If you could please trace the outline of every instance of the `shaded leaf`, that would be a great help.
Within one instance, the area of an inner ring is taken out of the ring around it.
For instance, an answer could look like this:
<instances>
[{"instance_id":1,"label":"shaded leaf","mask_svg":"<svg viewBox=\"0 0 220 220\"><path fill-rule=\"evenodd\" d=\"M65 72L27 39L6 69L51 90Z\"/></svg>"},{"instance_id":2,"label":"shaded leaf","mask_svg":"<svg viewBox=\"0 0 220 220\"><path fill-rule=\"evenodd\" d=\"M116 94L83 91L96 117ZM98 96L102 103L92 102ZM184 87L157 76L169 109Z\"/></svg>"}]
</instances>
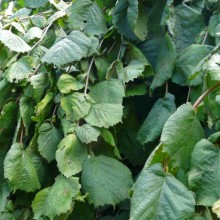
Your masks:
<instances>
[{"instance_id":1,"label":"shaded leaf","mask_svg":"<svg viewBox=\"0 0 220 220\"><path fill-rule=\"evenodd\" d=\"M128 193L133 183L132 177L129 169L124 165L118 161L112 158L101 155L97 157L92 156L84 161L83 165L82 180L82 187L84 192L88 194L88 201L96 206L102 206L108 204L114 205L121 201L125 200L129 196Z\"/></svg>"},{"instance_id":2,"label":"shaded leaf","mask_svg":"<svg viewBox=\"0 0 220 220\"><path fill-rule=\"evenodd\" d=\"M49 123L43 123L39 129L38 145L38 149L41 155L50 162L55 159L55 155L58 145L60 142L62 138L62 136L58 129L51 124Z\"/></svg>"},{"instance_id":3,"label":"shaded leaf","mask_svg":"<svg viewBox=\"0 0 220 220\"><path fill-rule=\"evenodd\" d=\"M189 174L189 186L196 194L197 205L212 206L220 198L220 194L218 185L220 184L220 176L219 172L220 166L219 167L220 161L220 152L219 148L206 139L202 139L201 141L197 143L192 153L191 164L191 170Z\"/></svg>"},{"instance_id":4,"label":"shaded leaf","mask_svg":"<svg viewBox=\"0 0 220 220\"><path fill-rule=\"evenodd\" d=\"M170 116L174 113L176 109L174 100L176 100L174 96L170 94L166 94L165 98L161 98L157 100L148 115L138 132L137 136L137 140L142 144L155 141L158 139L161 134L163 128L165 123Z\"/></svg>"}]
</instances>

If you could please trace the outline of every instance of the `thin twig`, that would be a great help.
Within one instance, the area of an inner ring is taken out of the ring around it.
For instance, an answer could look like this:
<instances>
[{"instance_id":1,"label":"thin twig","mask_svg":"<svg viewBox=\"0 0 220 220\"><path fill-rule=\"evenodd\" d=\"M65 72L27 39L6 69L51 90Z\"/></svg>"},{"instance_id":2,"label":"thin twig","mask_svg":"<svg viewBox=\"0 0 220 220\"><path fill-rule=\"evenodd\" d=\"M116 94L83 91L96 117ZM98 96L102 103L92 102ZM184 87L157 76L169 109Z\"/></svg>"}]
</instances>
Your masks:
<instances>
[{"instance_id":1,"label":"thin twig","mask_svg":"<svg viewBox=\"0 0 220 220\"><path fill-rule=\"evenodd\" d=\"M21 123L21 130L19 142L20 143L22 144L23 142L24 128L22 121Z\"/></svg>"},{"instance_id":2,"label":"thin twig","mask_svg":"<svg viewBox=\"0 0 220 220\"><path fill-rule=\"evenodd\" d=\"M36 42L29 52L28 55L32 52L30 51L34 51L32 50L39 45L47 33L47 32L51 26L53 24L51 23L44 29L43 34L38 42Z\"/></svg>"},{"instance_id":3,"label":"thin twig","mask_svg":"<svg viewBox=\"0 0 220 220\"><path fill-rule=\"evenodd\" d=\"M207 96L213 91L220 86L220 82L219 82L210 88L200 96L194 104L193 107L195 109L197 109L200 104L204 99L206 96Z\"/></svg>"},{"instance_id":4,"label":"thin twig","mask_svg":"<svg viewBox=\"0 0 220 220\"><path fill-rule=\"evenodd\" d=\"M202 45L204 45L208 35L208 31L206 31L206 33L202 42Z\"/></svg>"},{"instance_id":5,"label":"thin twig","mask_svg":"<svg viewBox=\"0 0 220 220\"><path fill-rule=\"evenodd\" d=\"M33 74L34 75L38 72L42 64L40 63L36 68Z\"/></svg>"},{"instance_id":6,"label":"thin twig","mask_svg":"<svg viewBox=\"0 0 220 220\"><path fill-rule=\"evenodd\" d=\"M123 44L121 43L120 47L117 58L118 60L120 57Z\"/></svg>"},{"instance_id":7,"label":"thin twig","mask_svg":"<svg viewBox=\"0 0 220 220\"><path fill-rule=\"evenodd\" d=\"M186 102L189 102L191 90L191 87L189 87L187 98Z\"/></svg>"},{"instance_id":8,"label":"thin twig","mask_svg":"<svg viewBox=\"0 0 220 220\"><path fill-rule=\"evenodd\" d=\"M94 60L94 57L92 57L92 60L91 60L87 74L85 87L84 94L85 96L87 93L88 86L90 73Z\"/></svg>"},{"instance_id":9,"label":"thin twig","mask_svg":"<svg viewBox=\"0 0 220 220\"><path fill-rule=\"evenodd\" d=\"M165 96L168 94L169 90L169 85L167 81L166 83L165 87L166 85L165 90Z\"/></svg>"}]
</instances>

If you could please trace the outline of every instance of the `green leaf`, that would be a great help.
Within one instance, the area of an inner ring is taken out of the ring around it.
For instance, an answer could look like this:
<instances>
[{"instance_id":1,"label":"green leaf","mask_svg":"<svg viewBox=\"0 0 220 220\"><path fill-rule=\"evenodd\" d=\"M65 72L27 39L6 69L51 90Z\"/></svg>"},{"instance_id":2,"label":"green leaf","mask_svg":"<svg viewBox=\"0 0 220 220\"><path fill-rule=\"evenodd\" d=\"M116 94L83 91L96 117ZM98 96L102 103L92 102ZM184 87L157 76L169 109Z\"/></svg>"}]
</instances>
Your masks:
<instances>
[{"instance_id":1,"label":"green leaf","mask_svg":"<svg viewBox=\"0 0 220 220\"><path fill-rule=\"evenodd\" d=\"M100 104L93 104L88 114L85 118L86 122L93 126L99 127L103 127L108 128L120 122L121 122L123 113L123 106L120 104L109 104L104 103Z\"/></svg>"},{"instance_id":2,"label":"green leaf","mask_svg":"<svg viewBox=\"0 0 220 220\"><path fill-rule=\"evenodd\" d=\"M117 72L120 79L125 83L132 81L136 78L141 77L139 76L144 76L145 64L142 62L138 60L133 60L124 68L123 69L123 65L120 61L117 65Z\"/></svg>"},{"instance_id":3,"label":"green leaf","mask_svg":"<svg viewBox=\"0 0 220 220\"><path fill-rule=\"evenodd\" d=\"M32 121L31 118L34 114L34 103L32 99L26 96L22 96L20 99L20 103L19 108L20 106L20 112L23 122L23 123L25 127L26 134L28 134L29 127Z\"/></svg>"},{"instance_id":4,"label":"green leaf","mask_svg":"<svg viewBox=\"0 0 220 220\"><path fill-rule=\"evenodd\" d=\"M89 35L99 35L104 34L107 30L106 23L103 12L96 2L94 2L90 0L76 0L76 2L75 0L69 9L68 9L70 14L68 18L68 24L71 30L72 29L76 29L80 30Z\"/></svg>"},{"instance_id":5,"label":"green leaf","mask_svg":"<svg viewBox=\"0 0 220 220\"><path fill-rule=\"evenodd\" d=\"M23 39L16 35L11 32L12 31L6 30L0 30L0 41L7 47L12 51L19 52L17 53L21 52L22 53L27 52L31 50L31 48Z\"/></svg>"},{"instance_id":6,"label":"green leaf","mask_svg":"<svg viewBox=\"0 0 220 220\"><path fill-rule=\"evenodd\" d=\"M67 178L61 175L60 174L57 178L56 176L55 183L50 187L46 188L42 190L37 193L33 202L32 201L32 206L34 213L34 219L39 219L44 216L50 218L48 219L52 220L57 216L63 213L69 212L67 211L71 209L71 208L73 200L77 195L79 192L80 188L79 179L75 177L71 177L67 179Z\"/></svg>"},{"instance_id":7,"label":"green leaf","mask_svg":"<svg viewBox=\"0 0 220 220\"><path fill-rule=\"evenodd\" d=\"M67 37L62 39L53 45L42 58L42 62L48 63L49 64L53 64L59 67L66 64L70 63L74 61L78 61L83 58L92 55L90 54L95 52L94 51L97 46L93 41L80 31L76 30L77 31L72 31Z\"/></svg>"},{"instance_id":8,"label":"green leaf","mask_svg":"<svg viewBox=\"0 0 220 220\"><path fill-rule=\"evenodd\" d=\"M11 101L9 102L3 106L0 116L0 137L6 135L4 134L10 133L11 130L15 124L16 120L17 110L17 106L15 102Z\"/></svg>"},{"instance_id":9,"label":"green leaf","mask_svg":"<svg viewBox=\"0 0 220 220\"><path fill-rule=\"evenodd\" d=\"M43 123L39 129L39 136L37 141L38 143L38 149L41 155L49 162L50 162L55 159L55 155L58 145L62 139L62 136L58 129L51 124L49 123Z\"/></svg>"},{"instance_id":10,"label":"green leaf","mask_svg":"<svg viewBox=\"0 0 220 220\"><path fill-rule=\"evenodd\" d=\"M161 141L164 146L164 151L167 152L175 167L180 167L184 170L188 170L190 167L190 163L189 159L196 143L201 140L204 136L204 131L202 128L194 110L191 104L187 103L180 106L177 110L167 121L164 126L161 137Z\"/></svg>"},{"instance_id":11,"label":"green leaf","mask_svg":"<svg viewBox=\"0 0 220 220\"><path fill-rule=\"evenodd\" d=\"M94 141L97 141L98 136L100 135L100 131L98 129L91 126L87 124L85 124L81 126L77 126L75 129L75 132L77 136L82 143L86 143L86 144L90 143Z\"/></svg>"},{"instance_id":12,"label":"green leaf","mask_svg":"<svg viewBox=\"0 0 220 220\"><path fill-rule=\"evenodd\" d=\"M34 0L28 1L30 0L24 0L24 6L28 8L37 8L44 7L48 1L49 0Z\"/></svg>"},{"instance_id":13,"label":"green leaf","mask_svg":"<svg viewBox=\"0 0 220 220\"><path fill-rule=\"evenodd\" d=\"M31 16L31 21L33 24L34 25L40 28L44 28L46 25L47 21L45 17L40 15L33 15L35 16Z\"/></svg>"},{"instance_id":14,"label":"green leaf","mask_svg":"<svg viewBox=\"0 0 220 220\"><path fill-rule=\"evenodd\" d=\"M191 170L189 174L189 186L196 194L197 205L212 206L220 197L219 187L220 183L220 176L219 172L220 166L220 152L219 148L206 139L202 139L201 141L197 143L192 153L191 164Z\"/></svg>"},{"instance_id":15,"label":"green leaf","mask_svg":"<svg viewBox=\"0 0 220 220\"><path fill-rule=\"evenodd\" d=\"M138 18L138 1L136 0L120 0L122 1L118 1L114 8L113 13L113 22L115 26L122 35L129 39L134 40L138 40L138 38L134 32Z\"/></svg>"},{"instance_id":16,"label":"green leaf","mask_svg":"<svg viewBox=\"0 0 220 220\"><path fill-rule=\"evenodd\" d=\"M84 161L83 165L82 180L82 187L84 192L88 194L88 198L87 196L88 201L96 206L102 206L108 204L116 205L118 203L129 197L128 193L133 184L132 176L129 169L124 165L118 161L112 158L101 155L97 157L92 156Z\"/></svg>"},{"instance_id":17,"label":"green leaf","mask_svg":"<svg viewBox=\"0 0 220 220\"><path fill-rule=\"evenodd\" d=\"M199 66L202 59L204 58L210 53L211 49L211 48L205 45L202 45L192 44L180 53L177 58L176 67L175 71L172 78L172 81L182 86L189 84L187 81L189 76L194 73ZM200 79L193 82L190 82L190 84L194 85L198 85L202 83L202 80Z\"/></svg>"},{"instance_id":18,"label":"green leaf","mask_svg":"<svg viewBox=\"0 0 220 220\"><path fill-rule=\"evenodd\" d=\"M106 103L121 104L124 96L125 96L124 86L123 85L121 80L117 79L110 79L112 80L108 80L98 83L91 89L89 94L96 103Z\"/></svg>"},{"instance_id":19,"label":"green leaf","mask_svg":"<svg viewBox=\"0 0 220 220\"><path fill-rule=\"evenodd\" d=\"M161 134L163 128L165 123L170 116L174 113L176 109L175 102L174 103L175 98L172 94L168 94L164 97L166 98L161 98L157 100L148 115L138 132L137 136L137 140L142 144L148 143L149 142L153 142L157 140Z\"/></svg>"},{"instance_id":20,"label":"green leaf","mask_svg":"<svg viewBox=\"0 0 220 220\"><path fill-rule=\"evenodd\" d=\"M64 110L66 113L68 119L74 120L78 120L88 115L89 111L91 107L91 103L93 102L89 96L81 93L73 93L61 99L61 105Z\"/></svg>"},{"instance_id":21,"label":"green leaf","mask_svg":"<svg viewBox=\"0 0 220 220\"><path fill-rule=\"evenodd\" d=\"M131 205L130 220L135 220L158 219L162 220L181 219L186 219L192 216L194 212L195 201L193 193L186 188L183 184L170 174L165 172L160 164L156 164L147 169L144 168L138 178L133 188L133 195L131 199Z\"/></svg>"},{"instance_id":22,"label":"green leaf","mask_svg":"<svg viewBox=\"0 0 220 220\"><path fill-rule=\"evenodd\" d=\"M62 74L59 79L57 84L58 88L59 89L61 93L66 94L71 92L72 91L77 91L83 88L84 87L84 83L83 83L75 78L75 77L72 76L67 74Z\"/></svg>"},{"instance_id":23,"label":"green leaf","mask_svg":"<svg viewBox=\"0 0 220 220\"><path fill-rule=\"evenodd\" d=\"M4 79L0 81L0 95L1 93L0 100L0 108L2 108L2 107L5 103L8 98L10 97L12 88L12 84L10 83L5 79Z\"/></svg>"},{"instance_id":24,"label":"green leaf","mask_svg":"<svg viewBox=\"0 0 220 220\"><path fill-rule=\"evenodd\" d=\"M9 181L10 187L14 190L22 190L26 192L32 192L40 188L40 185L36 170L30 155L23 149L23 145L21 144L16 143L11 146L11 147L6 156L4 162L4 175Z\"/></svg>"},{"instance_id":25,"label":"green leaf","mask_svg":"<svg viewBox=\"0 0 220 220\"><path fill-rule=\"evenodd\" d=\"M9 195L10 195L10 191L11 191L8 185L9 184L5 182L5 183L0 184L0 213L4 212L7 204Z\"/></svg>"},{"instance_id":26,"label":"green leaf","mask_svg":"<svg viewBox=\"0 0 220 220\"><path fill-rule=\"evenodd\" d=\"M181 4L174 8L174 17L172 18L172 22L170 23L170 27L172 30L174 38L175 44L176 42L176 47L178 52L184 49L190 45L191 44L195 43L195 40L197 36L205 27L204 20L202 16L202 14L190 7L184 4Z\"/></svg>"},{"instance_id":27,"label":"green leaf","mask_svg":"<svg viewBox=\"0 0 220 220\"><path fill-rule=\"evenodd\" d=\"M40 28L36 27L31 27L33 28L30 28L24 36L24 40L27 42L28 42L35 39L40 39L42 37L43 33L43 32Z\"/></svg>"},{"instance_id":28,"label":"green leaf","mask_svg":"<svg viewBox=\"0 0 220 220\"><path fill-rule=\"evenodd\" d=\"M60 143L56 152L56 157L57 165L61 173L68 178L71 176L81 172L82 168L82 164L87 155L87 149L77 138L74 134L70 134L64 138Z\"/></svg>"},{"instance_id":29,"label":"green leaf","mask_svg":"<svg viewBox=\"0 0 220 220\"><path fill-rule=\"evenodd\" d=\"M208 30L209 34L214 37L216 36L217 28L219 24L220 20L220 13L218 13L212 16L211 17L209 21Z\"/></svg>"},{"instance_id":30,"label":"green leaf","mask_svg":"<svg viewBox=\"0 0 220 220\"><path fill-rule=\"evenodd\" d=\"M65 16L66 14L66 12L64 11L58 11L56 12L48 18L47 23L48 25L51 24L58 19Z\"/></svg>"},{"instance_id":31,"label":"green leaf","mask_svg":"<svg viewBox=\"0 0 220 220\"><path fill-rule=\"evenodd\" d=\"M32 72L34 66L33 62L33 58L29 56L24 56L16 62L11 65L5 72L7 80L12 83L15 82L17 83L18 82L25 79L28 79Z\"/></svg>"},{"instance_id":32,"label":"green leaf","mask_svg":"<svg viewBox=\"0 0 220 220\"><path fill-rule=\"evenodd\" d=\"M171 78L174 68L176 60L176 56L175 45L170 36L166 34L161 44L161 47L158 56L158 58L155 73L156 71L156 74L150 87L151 92L152 91L156 88L162 86L165 82Z\"/></svg>"}]
</instances>

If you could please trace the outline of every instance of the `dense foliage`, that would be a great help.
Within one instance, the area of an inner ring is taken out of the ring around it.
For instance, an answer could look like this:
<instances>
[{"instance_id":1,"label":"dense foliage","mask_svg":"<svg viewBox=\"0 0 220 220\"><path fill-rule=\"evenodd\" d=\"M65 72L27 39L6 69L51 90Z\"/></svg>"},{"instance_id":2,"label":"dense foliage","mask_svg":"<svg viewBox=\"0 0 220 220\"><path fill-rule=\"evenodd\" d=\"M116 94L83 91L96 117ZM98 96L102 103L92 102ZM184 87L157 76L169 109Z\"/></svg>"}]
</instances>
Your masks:
<instances>
[{"instance_id":1,"label":"dense foliage","mask_svg":"<svg viewBox=\"0 0 220 220\"><path fill-rule=\"evenodd\" d=\"M0 199L0 220L17 219L24 220L33 219L122 220L213 220L220 216L220 88L220 53L220 0L75 0L71 1L45 0L18 0L16 1L1 1L0 26Z\"/></svg>"}]
</instances>

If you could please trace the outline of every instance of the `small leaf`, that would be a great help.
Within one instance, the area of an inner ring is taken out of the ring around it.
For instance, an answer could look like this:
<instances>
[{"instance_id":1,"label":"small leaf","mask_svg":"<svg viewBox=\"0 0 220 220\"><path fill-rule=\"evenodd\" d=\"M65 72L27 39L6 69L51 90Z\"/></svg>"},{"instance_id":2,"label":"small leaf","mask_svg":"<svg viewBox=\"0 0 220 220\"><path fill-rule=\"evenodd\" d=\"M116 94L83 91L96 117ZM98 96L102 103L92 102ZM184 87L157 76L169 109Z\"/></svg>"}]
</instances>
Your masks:
<instances>
[{"instance_id":1,"label":"small leaf","mask_svg":"<svg viewBox=\"0 0 220 220\"><path fill-rule=\"evenodd\" d=\"M33 28L30 28L24 36L24 40L27 42L28 42L37 38L38 39L40 39L42 37L43 33L43 32L40 28L36 27L31 27Z\"/></svg>"},{"instance_id":2,"label":"small leaf","mask_svg":"<svg viewBox=\"0 0 220 220\"><path fill-rule=\"evenodd\" d=\"M28 79L32 72L34 66L33 62L33 58L29 56L24 56L16 62L11 65L5 72L7 80L12 83L15 82L17 83L18 82L25 79Z\"/></svg>"},{"instance_id":3,"label":"small leaf","mask_svg":"<svg viewBox=\"0 0 220 220\"><path fill-rule=\"evenodd\" d=\"M94 141L97 141L98 136L100 135L100 131L98 129L91 126L87 124L85 124L81 126L77 126L75 129L75 132L77 136L82 143L86 143L86 144L90 143Z\"/></svg>"},{"instance_id":4,"label":"small leaf","mask_svg":"<svg viewBox=\"0 0 220 220\"><path fill-rule=\"evenodd\" d=\"M167 152L175 167L180 167L185 170L188 170L190 167L190 163L189 159L196 143L201 140L204 136L204 131L201 126L199 121L191 104L187 103L179 107L175 113L167 120L165 124L162 132L161 141L164 146L163 148L165 152Z\"/></svg>"},{"instance_id":5,"label":"small leaf","mask_svg":"<svg viewBox=\"0 0 220 220\"><path fill-rule=\"evenodd\" d=\"M78 140L74 134L70 134L64 138L60 143L56 152L56 157L57 165L61 173L68 178L73 175L77 174L78 173L82 170L82 164L87 155L87 148L80 142Z\"/></svg>"},{"instance_id":6,"label":"small leaf","mask_svg":"<svg viewBox=\"0 0 220 220\"><path fill-rule=\"evenodd\" d=\"M60 214L68 212L71 208L72 203L74 198L76 197L79 192L80 188L79 179L75 177L71 177L67 179L67 178L61 175L60 174L57 178L56 176L55 183L50 187L46 188L42 190L37 193L33 202L32 201L32 206L34 213L34 219L39 219L43 216L47 217L51 220L55 219L55 216L59 216Z\"/></svg>"},{"instance_id":7,"label":"small leaf","mask_svg":"<svg viewBox=\"0 0 220 220\"><path fill-rule=\"evenodd\" d=\"M128 193L133 184L132 176L129 169L124 165L118 161L112 158L101 155L97 157L92 156L84 161L83 165L82 180L82 187L84 192L88 194L88 201L96 206L102 206L108 204L115 205L121 201L122 201L129 197Z\"/></svg>"},{"instance_id":8,"label":"small leaf","mask_svg":"<svg viewBox=\"0 0 220 220\"><path fill-rule=\"evenodd\" d=\"M133 188L133 195L131 199L131 205L130 220L135 220L158 219L164 220L179 219L187 219L191 217L194 212L195 200L192 192L187 189L183 184L170 174L165 172L160 164L156 164L147 169L145 167L140 174Z\"/></svg>"},{"instance_id":9,"label":"small leaf","mask_svg":"<svg viewBox=\"0 0 220 220\"><path fill-rule=\"evenodd\" d=\"M58 88L59 89L61 93L66 94L71 92L72 91L77 91L83 88L84 87L84 83L81 82L74 77L70 75L66 74L62 74L59 79L57 84Z\"/></svg>"},{"instance_id":10,"label":"small leaf","mask_svg":"<svg viewBox=\"0 0 220 220\"><path fill-rule=\"evenodd\" d=\"M33 15L35 16L31 16L31 21L33 24L34 25L40 28L44 28L46 25L47 21L45 17L40 15Z\"/></svg>"},{"instance_id":11,"label":"small leaf","mask_svg":"<svg viewBox=\"0 0 220 220\"><path fill-rule=\"evenodd\" d=\"M88 115L89 111L91 107L91 103L92 101L90 97L81 93L73 93L61 99L61 105L64 110L66 113L68 119L74 120L78 120Z\"/></svg>"},{"instance_id":12,"label":"small leaf","mask_svg":"<svg viewBox=\"0 0 220 220\"><path fill-rule=\"evenodd\" d=\"M30 125L32 121L31 118L34 114L34 103L32 99L26 96L24 96L20 98L20 111L24 126L25 126L26 134L28 134L28 130Z\"/></svg>"},{"instance_id":13,"label":"small leaf","mask_svg":"<svg viewBox=\"0 0 220 220\"><path fill-rule=\"evenodd\" d=\"M104 103L100 104L93 104L88 114L85 118L85 119L90 125L98 127L103 127L108 128L118 123L119 122L121 122L123 113L123 106L120 104L108 104Z\"/></svg>"},{"instance_id":14,"label":"small leaf","mask_svg":"<svg viewBox=\"0 0 220 220\"><path fill-rule=\"evenodd\" d=\"M66 12L64 11L58 11L56 12L48 18L47 23L48 25L51 24L58 19L65 16L66 14Z\"/></svg>"},{"instance_id":15,"label":"small leaf","mask_svg":"<svg viewBox=\"0 0 220 220\"><path fill-rule=\"evenodd\" d=\"M121 104L124 96L125 96L124 87L121 81L121 80L116 79L113 79L104 81L98 83L94 86L93 86L89 94L96 103L108 103Z\"/></svg>"},{"instance_id":16,"label":"small leaf","mask_svg":"<svg viewBox=\"0 0 220 220\"><path fill-rule=\"evenodd\" d=\"M14 190L22 190L26 192L32 192L40 188L40 185L36 170L30 155L23 149L23 145L21 144L16 143L11 146L11 147L6 156L4 162L4 175L9 181L10 187Z\"/></svg>"},{"instance_id":17,"label":"small leaf","mask_svg":"<svg viewBox=\"0 0 220 220\"><path fill-rule=\"evenodd\" d=\"M138 132L137 136L137 140L142 144L155 141L159 138L163 129L165 123L170 116L174 113L176 109L174 100L176 100L174 96L170 94L167 94L165 98L161 98L157 100L148 115Z\"/></svg>"},{"instance_id":18,"label":"small leaf","mask_svg":"<svg viewBox=\"0 0 220 220\"><path fill-rule=\"evenodd\" d=\"M0 41L7 47L12 51L24 53L25 52L27 52L31 50L31 47L22 39L18 36L12 33L11 31L7 30L0 30Z\"/></svg>"},{"instance_id":19,"label":"small leaf","mask_svg":"<svg viewBox=\"0 0 220 220\"><path fill-rule=\"evenodd\" d=\"M62 136L58 129L49 123L43 123L39 129L38 145L38 149L41 155L50 162L55 159L55 155L58 145L60 142L62 138Z\"/></svg>"},{"instance_id":20,"label":"small leaf","mask_svg":"<svg viewBox=\"0 0 220 220\"><path fill-rule=\"evenodd\" d=\"M212 206L220 197L219 184L220 186L220 177L219 173L220 167L220 152L219 148L206 139L203 139L197 143L192 153L191 164L191 170L189 174L189 186L196 194L197 205Z\"/></svg>"}]
</instances>

